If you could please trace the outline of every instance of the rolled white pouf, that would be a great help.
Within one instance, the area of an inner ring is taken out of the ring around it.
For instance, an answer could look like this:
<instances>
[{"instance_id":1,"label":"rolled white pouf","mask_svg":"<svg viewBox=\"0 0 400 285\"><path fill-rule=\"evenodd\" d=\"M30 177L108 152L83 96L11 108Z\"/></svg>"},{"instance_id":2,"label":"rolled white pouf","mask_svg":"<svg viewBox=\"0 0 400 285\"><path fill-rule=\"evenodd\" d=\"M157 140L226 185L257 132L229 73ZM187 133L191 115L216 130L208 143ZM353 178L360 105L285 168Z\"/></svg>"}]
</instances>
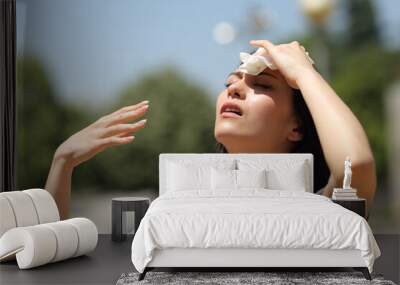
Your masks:
<instances>
[{"instance_id":1,"label":"rolled white pouf","mask_svg":"<svg viewBox=\"0 0 400 285\"><path fill-rule=\"evenodd\" d=\"M16 222L13 210L8 199L4 197L0 194L0 237L8 230L16 227Z\"/></svg>"},{"instance_id":2,"label":"rolled white pouf","mask_svg":"<svg viewBox=\"0 0 400 285\"><path fill-rule=\"evenodd\" d=\"M43 189L35 188L37 189L30 189L22 191L30 196L35 206L39 221L39 224L54 222L60 220L60 218L57 206L51 194L47 191Z\"/></svg>"},{"instance_id":3,"label":"rolled white pouf","mask_svg":"<svg viewBox=\"0 0 400 285\"><path fill-rule=\"evenodd\" d=\"M97 245L98 237L98 231L96 225L90 220L86 218L74 218L62 221L73 225L76 230L78 234L78 247L73 257L76 257L87 253L95 249Z\"/></svg>"},{"instance_id":4,"label":"rolled white pouf","mask_svg":"<svg viewBox=\"0 0 400 285\"><path fill-rule=\"evenodd\" d=\"M59 261L73 257L77 250L78 246L78 234L74 227L70 224L63 221L57 221L59 222L47 223L40 226L46 227L52 230L56 236L57 246L56 253L54 257L50 262L55 262Z\"/></svg>"},{"instance_id":5,"label":"rolled white pouf","mask_svg":"<svg viewBox=\"0 0 400 285\"><path fill-rule=\"evenodd\" d=\"M0 194L9 201L14 213L17 227L31 226L39 223L38 216L36 209L30 196L22 191L12 191L8 192L3 192Z\"/></svg>"},{"instance_id":6,"label":"rolled white pouf","mask_svg":"<svg viewBox=\"0 0 400 285\"><path fill-rule=\"evenodd\" d=\"M56 253L57 243L55 234L51 229L42 225L35 225L37 226L19 227L11 229L4 234L0 239L0 261L15 254L19 268L22 269L26 269L42 265L52 261Z\"/></svg>"}]
</instances>

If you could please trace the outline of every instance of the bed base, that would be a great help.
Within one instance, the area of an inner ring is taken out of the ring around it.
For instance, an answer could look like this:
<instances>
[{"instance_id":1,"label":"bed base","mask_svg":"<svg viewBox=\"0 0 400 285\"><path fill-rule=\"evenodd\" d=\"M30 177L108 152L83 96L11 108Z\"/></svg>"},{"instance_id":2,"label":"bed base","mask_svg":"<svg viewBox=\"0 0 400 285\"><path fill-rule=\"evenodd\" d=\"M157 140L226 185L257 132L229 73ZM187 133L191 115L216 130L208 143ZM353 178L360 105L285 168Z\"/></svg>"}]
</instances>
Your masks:
<instances>
[{"instance_id":1,"label":"bed base","mask_svg":"<svg viewBox=\"0 0 400 285\"><path fill-rule=\"evenodd\" d=\"M264 269L273 270L285 268L287 272L293 269L306 271L309 269L322 271L327 269L350 268L361 271L367 280L371 280L371 277L364 261L361 256L361 251L354 249L286 249L256 248L167 248L163 249L155 249L153 253L153 257L144 270L139 276L138 280L143 280L147 272L156 268L187 268L191 269L198 268L208 271L224 268L238 271L248 271L248 269L255 269L260 270Z\"/></svg>"},{"instance_id":2,"label":"bed base","mask_svg":"<svg viewBox=\"0 0 400 285\"><path fill-rule=\"evenodd\" d=\"M254 271L250 269L254 269L258 271L264 271L268 272L272 269L271 267L267 268L246 268L246 270L243 270L243 266L242 268L234 268L230 267L229 269L225 267L226 268L220 267L207 268L201 267L203 268L189 267L185 267L185 269L188 268L193 271L209 271L213 272L216 271L215 269L232 272ZM372 280L371 276L367 267L353 267L351 268L357 271L361 271L366 280ZM144 279L147 272L151 271L158 268L159 269L164 267L145 267L144 271L143 272L139 274L138 281L140 281ZM295 267L290 267L292 268L274 268L273 267L274 271L290 271L290 270L295 268ZM318 268L313 268L312 267L313 271L321 271L322 271L327 268L322 268L318 270ZM310 268L296 268L297 269L302 269L302 271L307 271L307 269L312 269ZM233 269L235 270L230 270Z\"/></svg>"}]
</instances>

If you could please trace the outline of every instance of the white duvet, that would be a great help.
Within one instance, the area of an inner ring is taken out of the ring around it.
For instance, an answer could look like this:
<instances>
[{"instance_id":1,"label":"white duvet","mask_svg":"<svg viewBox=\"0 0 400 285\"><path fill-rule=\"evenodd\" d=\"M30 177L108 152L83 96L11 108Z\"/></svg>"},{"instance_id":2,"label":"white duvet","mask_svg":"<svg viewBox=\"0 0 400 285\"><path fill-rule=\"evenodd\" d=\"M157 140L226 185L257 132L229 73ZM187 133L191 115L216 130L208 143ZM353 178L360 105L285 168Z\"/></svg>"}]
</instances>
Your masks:
<instances>
[{"instance_id":1,"label":"white duvet","mask_svg":"<svg viewBox=\"0 0 400 285\"><path fill-rule=\"evenodd\" d=\"M334 203L327 197L306 192L277 190L243 189L239 191L209 194L205 192L187 191L172 192L164 194L153 201L141 222L133 239L131 257L135 267L140 273L152 259L154 249L161 249L171 247L185 248L190 247L205 248L295 248L340 249L358 249L370 272L372 272L374 261L381 253L366 219Z\"/></svg>"}]
</instances>

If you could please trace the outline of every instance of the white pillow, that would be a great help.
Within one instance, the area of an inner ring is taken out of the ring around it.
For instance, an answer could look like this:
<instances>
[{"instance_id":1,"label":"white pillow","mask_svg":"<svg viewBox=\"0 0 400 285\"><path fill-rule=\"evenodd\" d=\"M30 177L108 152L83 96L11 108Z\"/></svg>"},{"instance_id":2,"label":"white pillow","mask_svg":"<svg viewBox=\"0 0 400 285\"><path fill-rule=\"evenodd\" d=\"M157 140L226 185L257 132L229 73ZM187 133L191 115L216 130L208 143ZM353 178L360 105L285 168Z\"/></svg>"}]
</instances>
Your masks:
<instances>
[{"instance_id":1,"label":"white pillow","mask_svg":"<svg viewBox=\"0 0 400 285\"><path fill-rule=\"evenodd\" d=\"M267 178L265 169L259 170L240 170L222 169L218 169L212 168L211 171L212 190L231 190L229 191L239 190L242 188L267 188Z\"/></svg>"},{"instance_id":2,"label":"white pillow","mask_svg":"<svg viewBox=\"0 0 400 285\"><path fill-rule=\"evenodd\" d=\"M236 190L236 170L232 169L217 169L213 167L212 166L211 171L212 190Z\"/></svg>"},{"instance_id":3,"label":"white pillow","mask_svg":"<svg viewBox=\"0 0 400 285\"><path fill-rule=\"evenodd\" d=\"M284 190L301 191L306 192L308 188L304 172L304 168L302 165L298 165L298 167L284 171L279 171L275 169L269 170L267 173L268 188L275 190Z\"/></svg>"},{"instance_id":4,"label":"white pillow","mask_svg":"<svg viewBox=\"0 0 400 285\"><path fill-rule=\"evenodd\" d=\"M310 187L309 188L308 174L308 168L305 160L297 161L284 159L270 160L263 160L259 159L251 160L243 160L240 159L237 161L238 165L238 169L243 170L258 170L267 169L267 189L278 190L307 191Z\"/></svg>"},{"instance_id":5,"label":"white pillow","mask_svg":"<svg viewBox=\"0 0 400 285\"><path fill-rule=\"evenodd\" d=\"M213 161L190 161L186 160L182 161L176 160L178 161L168 161L166 166L167 168L167 179L166 184L167 191L174 191L197 190L211 190L211 168L220 169L235 169L236 161L227 161L223 160Z\"/></svg>"},{"instance_id":6,"label":"white pillow","mask_svg":"<svg viewBox=\"0 0 400 285\"><path fill-rule=\"evenodd\" d=\"M235 170L236 174L237 187L238 189L243 188L268 188L267 179L267 173L266 169L256 170L242 170L238 169L240 170Z\"/></svg>"},{"instance_id":7,"label":"white pillow","mask_svg":"<svg viewBox=\"0 0 400 285\"><path fill-rule=\"evenodd\" d=\"M167 187L168 191L181 191L197 189L210 189L210 184L209 174L210 168L208 167L202 167L191 165L186 166L179 164L171 162L168 166L168 173L169 173L167 181Z\"/></svg>"}]
</instances>

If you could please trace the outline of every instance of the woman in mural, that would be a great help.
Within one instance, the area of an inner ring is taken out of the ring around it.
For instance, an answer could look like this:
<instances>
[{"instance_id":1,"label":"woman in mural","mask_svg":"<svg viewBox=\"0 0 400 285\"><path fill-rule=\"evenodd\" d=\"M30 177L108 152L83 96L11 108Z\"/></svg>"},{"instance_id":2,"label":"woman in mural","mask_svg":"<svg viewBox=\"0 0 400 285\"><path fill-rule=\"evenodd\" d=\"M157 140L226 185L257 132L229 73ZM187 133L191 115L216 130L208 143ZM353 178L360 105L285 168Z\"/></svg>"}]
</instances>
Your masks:
<instances>
[{"instance_id":1,"label":"woman in mural","mask_svg":"<svg viewBox=\"0 0 400 285\"><path fill-rule=\"evenodd\" d=\"M350 109L340 98L313 66L304 48L296 41L286 44L275 45L267 40L251 41L252 45L261 48L263 56L271 58L277 69L266 68L256 75L242 72L238 69L229 75L226 81L226 89L221 92L216 103L216 113L214 134L217 142L217 151L227 153L314 153L314 192L330 197L334 187L342 187L344 173L343 162L348 155L352 159L352 187L358 189L358 196L367 199L367 209L372 205L377 183L374 158L364 129ZM135 141L133 134L146 126L146 120L130 123L145 115L148 109L149 102L145 101L133 105L124 107L99 119L95 122L72 136L60 145L55 153L45 188L54 196L62 218L67 218L69 211L72 172L75 167L108 147L130 143Z\"/></svg>"}]
</instances>

